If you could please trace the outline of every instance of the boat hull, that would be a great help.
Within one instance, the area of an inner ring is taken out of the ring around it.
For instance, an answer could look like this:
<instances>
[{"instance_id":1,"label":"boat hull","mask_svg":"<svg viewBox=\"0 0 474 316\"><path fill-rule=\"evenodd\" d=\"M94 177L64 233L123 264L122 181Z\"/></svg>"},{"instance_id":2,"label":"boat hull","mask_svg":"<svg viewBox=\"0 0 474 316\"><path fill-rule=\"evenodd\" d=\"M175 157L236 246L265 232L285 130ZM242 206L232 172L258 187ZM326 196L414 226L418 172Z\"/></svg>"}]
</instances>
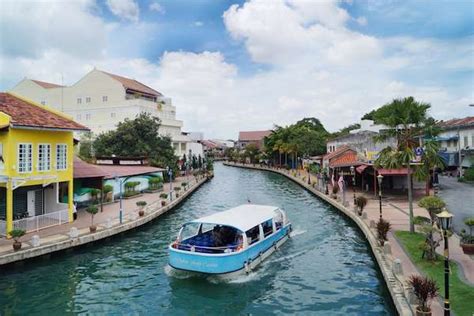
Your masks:
<instances>
[{"instance_id":1,"label":"boat hull","mask_svg":"<svg viewBox=\"0 0 474 316\"><path fill-rule=\"evenodd\" d=\"M289 234L291 230L291 224L288 224L280 230L263 240L256 243L243 251L226 254L206 254L180 250L170 247L169 250L169 263L170 267L175 269L214 275L230 276L234 274L239 274L248 272L260 264L263 260L269 256L289 238Z\"/></svg>"}]
</instances>

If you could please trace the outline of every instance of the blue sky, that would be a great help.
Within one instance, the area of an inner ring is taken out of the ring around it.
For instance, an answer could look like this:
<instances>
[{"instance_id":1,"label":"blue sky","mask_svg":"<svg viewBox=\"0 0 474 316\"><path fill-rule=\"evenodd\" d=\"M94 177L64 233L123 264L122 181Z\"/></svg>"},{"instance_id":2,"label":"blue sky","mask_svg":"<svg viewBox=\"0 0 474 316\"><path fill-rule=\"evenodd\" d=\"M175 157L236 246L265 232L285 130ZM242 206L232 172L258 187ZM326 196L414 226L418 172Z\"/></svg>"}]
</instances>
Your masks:
<instances>
[{"instance_id":1,"label":"blue sky","mask_svg":"<svg viewBox=\"0 0 474 316\"><path fill-rule=\"evenodd\" d=\"M186 130L202 130L209 137L234 138L238 130L271 128L275 124L289 124L304 116L316 116L332 131L359 120L361 114L398 97L413 95L418 99L432 104L432 115L440 119L472 115L472 109L465 105L474 102L474 1L406 1L374 0L356 1L264 0L233 1L215 0L91 0L36 2L5 0L0 5L0 67L2 71L0 90L7 90L25 76L42 80L72 84L94 67L137 79L156 88L172 98Z\"/></svg>"}]
</instances>

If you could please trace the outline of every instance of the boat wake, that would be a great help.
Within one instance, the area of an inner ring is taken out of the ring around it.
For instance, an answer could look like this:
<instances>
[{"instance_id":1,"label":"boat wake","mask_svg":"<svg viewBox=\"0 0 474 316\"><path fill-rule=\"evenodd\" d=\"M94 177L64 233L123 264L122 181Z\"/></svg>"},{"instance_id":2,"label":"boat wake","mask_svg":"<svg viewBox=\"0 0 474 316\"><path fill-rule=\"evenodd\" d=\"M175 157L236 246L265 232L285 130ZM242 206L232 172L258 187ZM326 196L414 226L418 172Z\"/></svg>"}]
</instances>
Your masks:
<instances>
[{"instance_id":1,"label":"boat wake","mask_svg":"<svg viewBox=\"0 0 474 316\"><path fill-rule=\"evenodd\" d=\"M294 230L290 233L290 237L293 237L304 234L305 232L306 234L306 230Z\"/></svg>"}]
</instances>

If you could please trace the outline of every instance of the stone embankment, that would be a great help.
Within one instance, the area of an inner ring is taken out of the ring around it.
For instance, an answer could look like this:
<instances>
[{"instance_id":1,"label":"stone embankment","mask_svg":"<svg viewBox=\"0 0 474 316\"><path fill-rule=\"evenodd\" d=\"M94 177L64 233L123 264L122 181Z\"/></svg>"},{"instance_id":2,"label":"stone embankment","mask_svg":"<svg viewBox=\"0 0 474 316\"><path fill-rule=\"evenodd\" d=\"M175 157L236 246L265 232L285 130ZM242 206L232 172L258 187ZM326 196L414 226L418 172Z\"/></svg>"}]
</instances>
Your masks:
<instances>
[{"instance_id":1,"label":"stone embankment","mask_svg":"<svg viewBox=\"0 0 474 316\"><path fill-rule=\"evenodd\" d=\"M415 306L409 303L414 303L413 296L410 289L407 285L406 280L401 267L400 259L394 258L391 254L390 242L386 242L384 247L381 247L376 237L375 224L372 220L368 225L364 220L367 214L363 212L363 216L358 216L354 209L351 210L347 205L345 206L339 201L330 197L323 192L322 188L309 184L302 178L292 174L292 172L287 170L270 168L262 166L247 164L242 164L225 162L224 165L236 167L260 170L264 170L280 174L290 179L328 203L335 207L352 220L360 229L365 236L372 250L374 256L377 262L398 313L401 315L414 315L414 310Z\"/></svg>"},{"instance_id":2,"label":"stone embankment","mask_svg":"<svg viewBox=\"0 0 474 316\"><path fill-rule=\"evenodd\" d=\"M118 219L110 219L104 223L98 224L96 233L90 233L89 227L80 228L72 227L68 234L56 234L41 239L41 243L37 246L33 246L17 251L13 251L10 246L7 251L0 251L0 266L24 260L46 255L106 239L113 236L139 227L153 220L174 208L186 199L203 184L213 176L199 179L178 197L164 206L161 205L161 199L149 204L145 209L145 215L141 217L135 211L127 215L121 223Z\"/></svg>"}]
</instances>

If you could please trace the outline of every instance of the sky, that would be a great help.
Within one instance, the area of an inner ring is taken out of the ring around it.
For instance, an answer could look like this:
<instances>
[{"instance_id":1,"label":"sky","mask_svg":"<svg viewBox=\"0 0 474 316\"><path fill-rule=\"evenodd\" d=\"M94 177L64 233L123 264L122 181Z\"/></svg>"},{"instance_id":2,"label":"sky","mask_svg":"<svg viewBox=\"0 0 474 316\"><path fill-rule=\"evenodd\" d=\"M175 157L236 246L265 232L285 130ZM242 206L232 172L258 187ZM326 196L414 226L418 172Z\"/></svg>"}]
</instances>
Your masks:
<instances>
[{"instance_id":1,"label":"sky","mask_svg":"<svg viewBox=\"0 0 474 316\"><path fill-rule=\"evenodd\" d=\"M363 114L396 98L414 96L416 100L432 104L429 115L442 119L474 115L474 87L474 1L453 1L435 0L427 1L363 0L330 1L314 0L257 0L239 1L217 0L83 0L57 1L1 0L0 5L0 91L7 91L25 77L56 83L73 84L94 67L143 82L170 97L177 108L177 117L184 121L184 131L203 131L206 138L236 139L239 130L254 130L271 129L275 125L289 125L304 117L317 117L330 132L359 121Z\"/></svg>"}]
</instances>

